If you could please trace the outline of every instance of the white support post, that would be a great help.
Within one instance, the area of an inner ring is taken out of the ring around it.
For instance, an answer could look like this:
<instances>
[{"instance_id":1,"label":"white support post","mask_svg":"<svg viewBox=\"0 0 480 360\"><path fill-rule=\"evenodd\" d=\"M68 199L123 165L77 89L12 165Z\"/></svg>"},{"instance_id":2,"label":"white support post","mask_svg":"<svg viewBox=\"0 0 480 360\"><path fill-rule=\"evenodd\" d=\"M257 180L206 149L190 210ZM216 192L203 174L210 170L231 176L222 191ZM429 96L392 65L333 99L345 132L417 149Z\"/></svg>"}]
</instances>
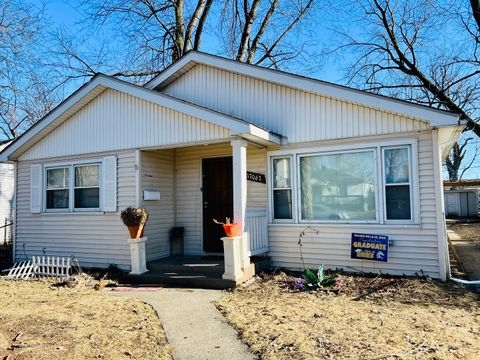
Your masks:
<instances>
[{"instance_id":1,"label":"white support post","mask_svg":"<svg viewBox=\"0 0 480 360\"><path fill-rule=\"evenodd\" d=\"M147 237L141 237L143 238L131 239L127 239L130 246L131 264L131 270L130 274L135 275L139 275L144 273L148 271L146 264L146 253L145 248Z\"/></svg>"},{"instance_id":2,"label":"white support post","mask_svg":"<svg viewBox=\"0 0 480 360\"><path fill-rule=\"evenodd\" d=\"M247 156L246 151L248 144L245 140L236 139L236 140L231 141L233 161L233 192L234 214L233 212L234 222L239 224L241 231L241 235L242 239L241 244L241 258L242 266L245 270L250 264L250 258L248 255L248 241L246 212L247 200L247 181L246 177L247 167Z\"/></svg>"}]
</instances>

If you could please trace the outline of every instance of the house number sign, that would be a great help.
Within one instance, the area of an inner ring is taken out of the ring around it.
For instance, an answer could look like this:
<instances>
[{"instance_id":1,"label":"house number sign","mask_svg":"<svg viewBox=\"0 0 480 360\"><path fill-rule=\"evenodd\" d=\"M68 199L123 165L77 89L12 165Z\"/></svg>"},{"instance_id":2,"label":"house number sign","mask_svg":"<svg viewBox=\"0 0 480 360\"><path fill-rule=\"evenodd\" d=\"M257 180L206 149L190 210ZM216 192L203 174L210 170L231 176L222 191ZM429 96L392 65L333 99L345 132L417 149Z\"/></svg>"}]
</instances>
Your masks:
<instances>
[{"instance_id":1,"label":"house number sign","mask_svg":"<svg viewBox=\"0 0 480 360\"><path fill-rule=\"evenodd\" d=\"M247 180L260 183L266 183L266 180L265 175L257 173L247 171Z\"/></svg>"}]
</instances>

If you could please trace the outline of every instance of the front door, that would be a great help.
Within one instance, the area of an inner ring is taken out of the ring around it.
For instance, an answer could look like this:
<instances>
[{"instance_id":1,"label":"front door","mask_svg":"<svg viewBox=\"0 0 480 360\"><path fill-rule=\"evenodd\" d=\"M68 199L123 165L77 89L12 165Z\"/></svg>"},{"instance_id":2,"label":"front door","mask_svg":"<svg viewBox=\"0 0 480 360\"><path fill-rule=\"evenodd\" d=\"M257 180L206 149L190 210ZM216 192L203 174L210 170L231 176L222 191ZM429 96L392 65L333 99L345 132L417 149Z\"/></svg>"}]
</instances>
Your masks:
<instances>
[{"instance_id":1,"label":"front door","mask_svg":"<svg viewBox=\"0 0 480 360\"><path fill-rule=\"evenodd\" d=\"M223 252L223 245L221 239L225 234L222 226L214 223L213 218L221 222L225 222L225 218L228 217L233 220L233 191L232 168L232 157L217 158L203 159L202 165L203 185L203 250L207 252Z\"/></svg>"}]
</instances>

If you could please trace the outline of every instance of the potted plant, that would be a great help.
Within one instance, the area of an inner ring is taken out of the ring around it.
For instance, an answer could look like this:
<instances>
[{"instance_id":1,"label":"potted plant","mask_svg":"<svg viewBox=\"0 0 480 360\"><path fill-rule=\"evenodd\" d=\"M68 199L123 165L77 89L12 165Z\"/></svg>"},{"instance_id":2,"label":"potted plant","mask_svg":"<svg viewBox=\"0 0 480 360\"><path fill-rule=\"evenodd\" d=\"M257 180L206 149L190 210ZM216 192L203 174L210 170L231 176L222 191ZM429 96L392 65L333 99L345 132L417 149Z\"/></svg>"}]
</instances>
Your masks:
<instances>
[{"instance_id":1,"label":"potted plant","mask_svg":"<svg viewBox=\"0 0 480 360\"><path fill-rule=\"evenodd\" d=\"M131 238L135 239L143 237L143 233L144 227L148 219L148 211L144 208L138 208L128 207L121 212L121 219L126 226L127 226L130 233Z\"/></svg>"},{"instance_id":2,"label":"potted plant","mask_svg":"<svg viewBox=\"0 0 480 360\"><path fill-rule=\"evenodd\" d=\"M223 225L224 230L227 237L232 237L240 235L240 228L237 223L231 223L230 218L227 217L225 223L217 221L216 219L213 219L214 223L221 225Z\"/></svg>"}]
</instances>

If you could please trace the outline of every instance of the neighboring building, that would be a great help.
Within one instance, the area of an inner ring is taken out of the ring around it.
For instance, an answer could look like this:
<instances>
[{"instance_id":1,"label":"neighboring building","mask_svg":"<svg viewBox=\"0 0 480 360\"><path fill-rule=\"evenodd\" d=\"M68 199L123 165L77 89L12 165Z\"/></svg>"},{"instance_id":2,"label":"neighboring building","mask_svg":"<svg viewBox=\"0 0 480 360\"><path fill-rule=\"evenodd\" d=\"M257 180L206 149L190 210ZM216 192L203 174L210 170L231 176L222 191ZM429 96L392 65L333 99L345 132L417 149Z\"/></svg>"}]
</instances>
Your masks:
<instances>
[{"instance_id":1,"label":"neighboring building","mask_svg":"<svg viewBox=\"0 0 480 360\"><path fill-rule=\"evenodd\" d=\"M444 200L445 214L447 218L479 218L479 198L478 194L480 187L480 181L472 179L473 180L468 180L452 182L448 181L444 181Z\"/></svg>"},{"instance_id":2,"label":"neighboring building","mask_svg":"<svg viewBox=\"0 0 480 360\"><path fill-rule=\"evenodd\" d=\"M113 263L126 269L131 265L127 240L128 234L119 217L119 211L129 206L145 206L151 214L146 228L148 261L169 256L169 230L175 226L185 226L185 251L187 255L221 254L220 229L211 219L232 216L244 227L245 264L249 263L249 256L268 253L274 266L299 269L302 262L297 244L300 233L308 226L316 230L304 233L302 250L305 266L314 268L322 264L327 267L410 275L421 273L444 279L448 276L448 256L444 222L441 160L462 129L457 115L312 79L241 63L197 52L190 52L142 87L98 74L7 148L0 156L17 166L17 193L15 250L18 257L46 254L58 256L75 254L83 266L107 266ZM353 232L388 235L392 241L387 262L351 259L351 237ZM144 200L144 190L160 192L160 200Z\"/></svg>"},{"instance_id":3,"label":"neighboring building","mask_svg":"<svg viewBox=\"0 0 480 360\"><path fill-rule=\"evenodd\" d=\"M12 226L7 224L12 223L14 198L14 164L0 163L0 226L5 226L0 229L0 245L1 245L12 240ZM0 152L13 141L8 140L6 141L0 141Z\"/></svg>"}]
</instances>

